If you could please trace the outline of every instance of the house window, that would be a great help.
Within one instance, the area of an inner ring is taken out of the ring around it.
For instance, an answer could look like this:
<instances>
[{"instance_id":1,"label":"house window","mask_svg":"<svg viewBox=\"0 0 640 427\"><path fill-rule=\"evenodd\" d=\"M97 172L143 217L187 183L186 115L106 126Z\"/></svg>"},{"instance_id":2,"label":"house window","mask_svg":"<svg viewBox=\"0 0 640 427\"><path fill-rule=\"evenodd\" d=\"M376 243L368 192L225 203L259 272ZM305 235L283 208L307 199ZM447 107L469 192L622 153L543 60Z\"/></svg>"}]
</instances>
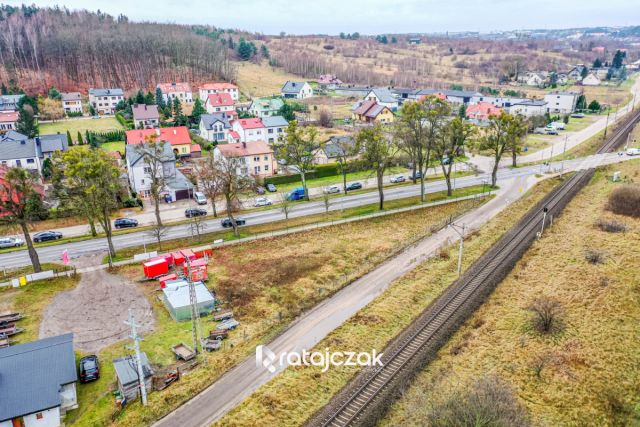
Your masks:
<instances>
[{"instance_id":1,"label":"house window","mask_svg":"<svg viewBox=\"0 0 640 427\"><path fill-rule=\"evenodd\" d=\"M258 162L260 160L259 156L256 156L253 158L254 162Z\"/></svg>"},{"instance_id":2,"label":"house window","mask_svg":"<svg viewBox=\"0 0 640 427\"><path fill-rule=\"evenodd\" d=\"M268 131L269 134L272 134L273 132L273 128L269 128Z\"/></svg>"},{"instance_id":3,"label":"house window","mask_svg":"<svg viewBox=\"0 0 640 427\"><path fill-rule=\"evenodd\" d=\"M261 166L256 166L254 167L254 171L256 174L260 173L261 168L259 167Z\"/></svg>"},{"instance_id":4,"label":"house window","mask_svg":"<svg viewBox=\"0 0 640 427\"><path fill-rule=\"evenodd\" d=\"M181 153L186 153L186 147L182 147L181 151L183 152Z\"/></svg>"},{"instance_id":5,"label":"house window","mask_svg":"<svg viewBox=\"0 0 640 427\"><path fill-rule=\"evenodd\" d=\"M268 161L269 157L268 156L264 156L264 161Z\"/></svg>"},{"instance_id":6,"label":"house window","mask_svg":"<svg viewBox=\"0 0 640 427\"><path fill-rule=\"evenodd\" d=\"M267 165L265 165L264 168L265 171L268 171L269 170L269 166Z\"/></svg>"},{"instance_id":7,"label":"house window","mask_svg":"<svg viewBox=\"0 0 640 427\"><path fill-rule=\"evenodd\" d=\"M43 419L44 417L42 412L40 412L36 414L36 419L39 420Z\"/></svg>"},{"instance_id":8,"label":"house window","mask_svg":"<svg viewBox=\"0 0 640 427\"><path fill-rule=\"evenodd\" d=\"M35 162L35 160L33 159L27 159L27 164L34 164Z\"/></svg>"},{"instance_id":9,"label":"house window","mask_svg":"<svg viewBox=\"0 0 640 427\"><path fill-rule=\"evenodd\" d=\"M147 173L151 173L151 167L144 167L144 172Z\"/></svg>"}]
</instances>

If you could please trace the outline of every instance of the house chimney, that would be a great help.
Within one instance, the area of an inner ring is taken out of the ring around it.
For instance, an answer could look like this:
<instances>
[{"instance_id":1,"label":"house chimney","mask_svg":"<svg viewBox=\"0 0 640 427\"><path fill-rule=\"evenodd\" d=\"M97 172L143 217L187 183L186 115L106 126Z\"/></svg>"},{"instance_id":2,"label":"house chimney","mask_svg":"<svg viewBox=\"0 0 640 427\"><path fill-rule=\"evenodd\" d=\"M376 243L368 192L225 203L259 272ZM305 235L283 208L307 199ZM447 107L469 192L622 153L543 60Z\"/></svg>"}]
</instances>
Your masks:
<instances>
[{"instance_id":1,"label":"house chimney","mask_svg":"<svg viewBox=\"0 0 640 427\"><path fill-rule=\"evenodd\" d=\"M177 135L177 131L175 128L173 131L174 136L175 135Z\"/></svg>"},{"instance_id":2,"label":"house chimney","mask_svg":"<svg viewBox=\"0 0 640 427\"><path fill-rule=\"evenodd\" d=\"M156 128L155 131L156 135L159 136L160 136L161 133L159 128Z\"/></svg>"}]
</instances>

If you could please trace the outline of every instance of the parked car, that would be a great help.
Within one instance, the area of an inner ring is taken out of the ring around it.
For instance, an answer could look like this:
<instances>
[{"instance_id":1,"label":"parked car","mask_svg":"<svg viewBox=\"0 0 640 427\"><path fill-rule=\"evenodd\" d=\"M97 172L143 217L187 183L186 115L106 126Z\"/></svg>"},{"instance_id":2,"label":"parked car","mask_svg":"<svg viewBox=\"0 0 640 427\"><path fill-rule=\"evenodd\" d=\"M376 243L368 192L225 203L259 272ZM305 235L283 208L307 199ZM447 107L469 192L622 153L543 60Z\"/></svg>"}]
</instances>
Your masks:
<instances>
[{"instance_id":1,"label":"parked car","mask_svg":"<svg viewBox=\"0 0 640 427\"><path fill-rule=\"evenodd\" d=\"M132 227L137 227L138 225L138 221L134 219L126 218L119 218L114 221L114 227L117 229Z\"/></svg>"},{"instance_id":2,"label":"parked car","mask_svg":"<svg viewBox=\"0 0 640 427\"><path fill-rule=\"evenodd\" d=\"M422 177L422 173L420 171L416 171L415 174L412 173L409 178L413 180L414 179L420 179Z\"/></svg>"},{"instance_id":3,"label":"parked car","mask_svg":"<svg viewBox=\"0 0 640 427\"><path fill-rule=\"evenodd\" d=\"M332 186L325 187L323 191L323 193L328 194L340 193L340 187L337 185L330 185Z\"/></svg>"},{"instance_id":4,"label":"parked car","mask_svg":"<svg viewBox=\"0 0 640 427\"><path fill-rule=\"evenodd\" d=\"M200 205L205 205L207 204L207 200L205 196L202 192L194 192L193 198L199 206Z\"/></svg>"},{"instance_id":5,"label":"parked car","mask_svg":"<svg viewBox=\"0 0 640 427\"><path fill-rule=\"evenodd\" d=\"M6 237L4 238L0 238L0 248L4 248L17 247L24 245L24 241L23 240L19 238L10 237Z\"/></svg>"},{"instance_id":6,"label":"parked car","mask_svg":"<svg viewBox=\"0 0 640 427\"><path fill-rule=\"evenodd\" d=\"M631 156L640 155L640 148L629 148L626 150L626 154L629 156Z\"/></svg>"},{"instance_id":7,"label":"parked car","mask_svg":"<svg viewBox=\"0 0 640 427\"><path fill-rule=\"evenodd\" d=\"M558 135L558 131L554 128L547 128L546 130L546 134L549 135Z\"/></svg>"},{"instance_id":8,"label":"parked car","mask_svg":"<svg viewBox=\"0 0 640 427\"><path fill-rule=\"evenodd\" d=\"M298 187L294 189L287 195L287 200L293 201L300 200L304 199L304 193L305 195L304 188L302 187Z\"/></svg>"},{"instance_id":9,"label":"parked car","mask_svg":"<svg viewBox=\"0 0 640 427\"><path fill-rule=\"evenodd\" d=\"M544 134L546 133L546 129L543 127L538 127L534 129L533 133L536 134Z\"/></svg>"},{"instance_id":10,"label":"parked car","mask_svg":"<svg viewBox=\"0 0 640 427\"><path fill-rule=\"evenodd\" d=\"M254 205L256 207L267 206L272 205L272 202L269 198L265 197L259 197L261 198L256 198Z\"/></svg>"},{"instance_id":11,"label":"parked car","mask_svg":"<svg viewBox=\"0 0 640 427\"><path fill-rule=\"evenodd\" d=\"M221 221L221 223L222 227L227 228L229 228L233 226L231 218L226 218ZM242 226L246 224L246 220L241 218L235 218L236 225L238 226Z\"/></svg>"},{"instance_id":12,"label":"parked car","mask_svg":"<svg viewBox=\"0 0 640 427\"><path fill-rule=\"evenodd\" d=\"M255 189L256 193L260 195L264 195L265 193L265 188L261 186L257 186Z\"/></svg>"},{"instance_id":13,"label":"parked car","mask_svg":"<svg viewBox=\"0 0 640 427\"><path fill-rule=\"evenodd\" d=\"M565 130L566 128L566 127L565 123L561 121L556 121L558 122L553 122L548 125L547 124L547 128L554 128L558 130Z\"/></svg>"},{"instance_id":14,"label":"parked car","mask_svg":"<svg viewBox=\"0 0 640 427\"><path fill-rule=\"evenodd\" d=\"M37 243L47 241L54 240L58 240L62 238L62 233L54 231L43 231L33 235L33 241Z\"/></svg>"},{"instance_id":15,"label":"parked car","mask_svg":"<svg viewBox=\"0 0 640 427\"><path fill-rule=\"evenodd\" d=\"M271 183L267 183L266 186L267 191L271 192L275 192L277 191L277 187L273 184Z\"/></svg>"},{"instance_id":16,"label":"parked car","mask_svg":"<svg viewBox=\"0 0 640 427\"><path fill-rule=\"evenodd\" d=\"M240 323L236 320L232 318L231 319L225 320L217 324L217 329L226 330L232 330L236 328Z\"/></svg>"},{"instance_id":17,"label":"parked car","mask_svg":"<svg viewBox=\"0 0 640 427\"><path fill-rule=\"evenodd\" d=\"M398 183L405 182L405 177L401 175L399 175L391 178L390 182L393 183Z\"/></svg>"},{"instance_id":18,"label":"parked car","mask_svg":"<svg viewBox=\"0 0 640 427\"><path fill-rule=\"evenodd\" d=\"M189 208L185 210L185 215L188 219L189 218L200 216L206 216L207 212L205 209L199 208Z\"/></svg>"},{"instance_id":19,"label":"parked car","mask_svg":"<svg viewBox=\"0 0 640 427\"><path fill-rule=\"evenodd\" d=\"M586 116L582 113L574 113L570 115L572 116L570 117L575 118L583 118Z\"/></svg>"},{"instance_id":20,"label":"parked car","mask_svg":"<svg viewBox=\"0 0 640 427\"><path fill-rule=\"evenodd\" d=\"M359 182L353 182L355 183L351 183L346 186L346 190L349 191L360 189L362 188L362 184Z\"/></svg>"},{"instance_id":21,"label":"parked car","mask_svg":"<svg viewBox=\"0 0 640 427\"><path fill-rule=\"evenodd\" d=\"M92 381L98 380L100 376L100 370L98 357L95 355L90 355L84 357L80 359L79 367L80 373L80 382L85 383Z\"/></svg>"}]
</instances>

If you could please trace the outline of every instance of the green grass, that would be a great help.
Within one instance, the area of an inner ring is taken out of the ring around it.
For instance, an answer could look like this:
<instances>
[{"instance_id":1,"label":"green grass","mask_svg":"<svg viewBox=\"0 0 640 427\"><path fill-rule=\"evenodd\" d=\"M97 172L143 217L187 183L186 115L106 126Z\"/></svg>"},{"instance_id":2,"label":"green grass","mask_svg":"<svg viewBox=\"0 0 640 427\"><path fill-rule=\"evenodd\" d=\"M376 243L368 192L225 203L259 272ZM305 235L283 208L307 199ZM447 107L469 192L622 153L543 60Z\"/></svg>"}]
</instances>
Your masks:
<instances>
[{"instance_id":1,"label":"green grass","mask_svg":"<svg viewBox=\"0 0 640 427\"><path fill-rule=\"evenodd\" d=\"M343 181L342 175L338 175L334 176L331 176L307 180L307 187L312 188L323 187L336 184L341 184ZM366 179L375 177L375 173L372 171L360 171L347 174L347 182ZM302 185L301 181L277 185L278 191L289 191ZM410 172L404 167L394 167L389 169L386 175L405 174Z\"/></svg>"},{"instance_id":2,"label":"green grass","mask_svg":"<svg viewBox=\"0 0 640 427\"><path fill-rule=\"evenodd\" d=\"M100 132L115 130L123 130L123 128L117 120L113 117L102 117L104 118L96 119L87 118L62 120L51 123L43 123L39 125L39 133L43 135L46 134L65 134L68 130L75 141L76 140L78 131L82 132L84 140L86 130Z\"/></svg>"},{"instance_id":3,"label":"green grass","mask_svg":"<svg viewBox=\"0 0 640 427\"><path fill-rule=\"evenodd\" d=\"M99 147L108 152L119 152L123 154L125 153L125 142L123 141L118 141L116 142L107 142L100 145L101 146Z\"/></svg>"}]
</instances>

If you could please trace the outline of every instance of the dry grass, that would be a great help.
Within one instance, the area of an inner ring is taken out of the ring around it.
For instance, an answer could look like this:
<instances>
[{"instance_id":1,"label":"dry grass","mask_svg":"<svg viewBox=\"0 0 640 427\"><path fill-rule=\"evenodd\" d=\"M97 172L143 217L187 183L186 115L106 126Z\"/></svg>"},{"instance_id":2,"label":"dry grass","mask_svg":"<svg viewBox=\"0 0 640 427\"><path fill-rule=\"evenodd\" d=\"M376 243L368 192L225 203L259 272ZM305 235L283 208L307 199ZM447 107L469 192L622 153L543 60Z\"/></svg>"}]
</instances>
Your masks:
<instances>
[{"instance_id":1,"label":"dry grass","mask_svg":"<svg viewBox=\"0 0 640 427\"><path fill-rule=\"evenodd\" d=\"M604 178L611 170L597 173L595 180L573 200L543 239L533 246L488 300L454 336L439 354L439 358L421 373L408 392L395 406L382 425L420 425L429 416L426 403L460 383L467 384L487 373L494 373L511 384L537 425L633 425L638 419L637 404L640 399L640 342L637 338L640 333L640 279L637 272L639 255L637 243L640 238L640 219L623 218L629 229L626 234L611 234L593 227L594 220L602 215L608 194L617 186ZM564 329L561 333L547 337L538 336L530 326L527 305L542 294L552 296L562 304ZM610 255L604 264L591 264L583 257L587 245L605 251ZM639 167L637 161L614 167L629 173ZM467 343L461 351L451 352L463 340Z\"/></svg>"},{"instance_id":2,"label":"dry grass","mask_svg":"<svg viewBox=\"0 0 640 427\"><path fill-rule=\"evenodd\" d=\"M432 258L393 284L378 298L318 344L315 349L327 348L343 351L370 351L374 348L380 350L450 284L455 280L457 257L440 256ZM313 367L290 367L235 408L215 425L230 426L263 425L293 426L302 424L317 410L327 403L332 396L343 387L357 371L349 367L331 369L324 373ZM538 186L488 224L479 232L472 235L465 244L465 268L478 257L531 206L546 194L558 181L548 180ZM455 251L449 248L444 250Z\"/></svg>"},{"instance_id":3,"label":"dry grass","mask_svg":"<svg viewBox=\"0 0 640 427\"><path fill-rule=\"evenodd\" d=\"M265 62L258 64L250 62L237 62L238 85L242 94L247 98L264 96L279 95L282 87L286 81L291 80L299 81L301 77L289 74L279 69L271 67Z\"/></svg>"}]
</instances>

